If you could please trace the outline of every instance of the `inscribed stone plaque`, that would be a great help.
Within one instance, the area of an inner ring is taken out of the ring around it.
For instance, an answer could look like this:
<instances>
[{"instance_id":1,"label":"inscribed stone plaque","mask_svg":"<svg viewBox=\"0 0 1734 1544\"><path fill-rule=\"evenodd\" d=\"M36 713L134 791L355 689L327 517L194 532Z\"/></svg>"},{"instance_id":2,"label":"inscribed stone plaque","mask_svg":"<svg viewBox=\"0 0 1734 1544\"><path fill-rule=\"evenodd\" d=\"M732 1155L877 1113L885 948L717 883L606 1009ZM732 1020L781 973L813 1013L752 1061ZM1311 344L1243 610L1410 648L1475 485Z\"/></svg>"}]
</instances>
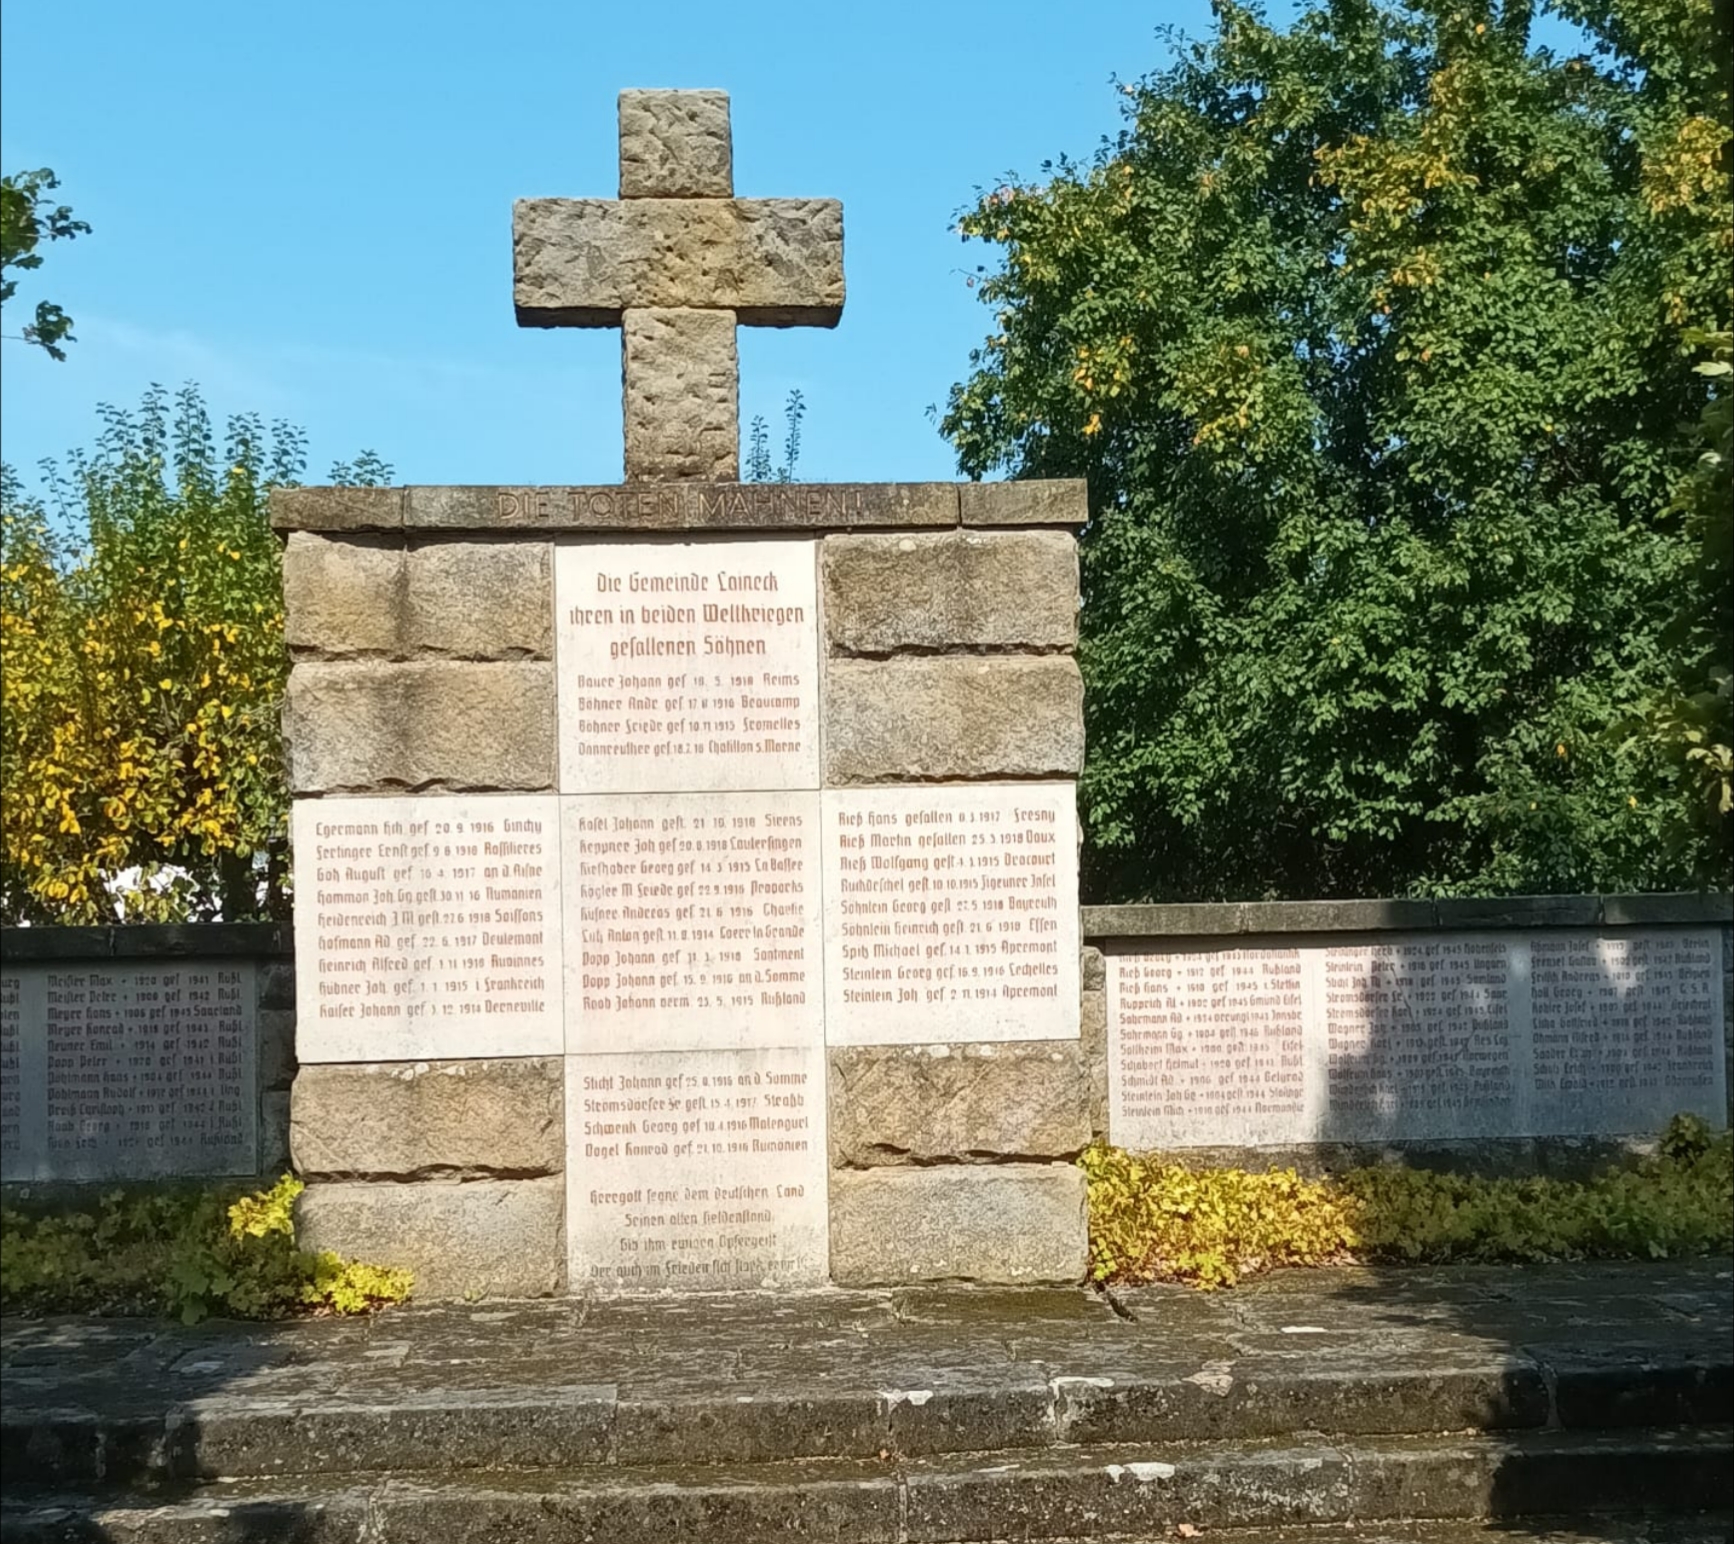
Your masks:
<instances>
[{"instance_id":1,"label":"inscribed stone plaque","mask_svg":"<svg viewBox=\"0 0 1734 1544\"><path fill-rule=\"evenodd\" d=\"M1720 1125L1724 1082L1720 950L1715 931L1647 932L1614 937L1536 936L1529 945L1532 1000L1533 1123L1537 1133L1658 1129L1680 1110L1707 1114Z\"/></svg>"},{"instance_id":2,"label":"inscribed stone plaque","mask_svg":"<svg viewBox=\"0 0 1734 1544\"><path fill-rule=\"evenodd\" d=\"M1514 1073L1511 944L1505 940L1449 935L1324 948L1324 1035L1328 1050L1325 1081L1328 1133L1336 1140L1420 1139L1519 1134L1524 1126Z\"/></svg>"},{"instance_id":3,"label":"inscribed stone plaque","mask_svg":"<svg viewBox=\"0 0 1734 1544\"><path fill-rule=\"evenodd\" d=\"M257 1170L255 971L253 961L98 962L24 966L4 978L6 1108L5 1178L9 1180L97 1180L175 1176L251 1174Z\"/></svg>"},{"instance_id":4,"label":"inscribed stone plaque","mask_svg":"<svg viewBox=\"0 0 1734 1544\"><path fill-rule=\"evenodd\" d=\"M825 1053L816 1047L567 1057L566 1061L569 1289L708 1290L823 1285L828 1272Z\"/></svg>"},{"instance_id":5,"label":"inscribed stone plaque","mask_svg":"<svg viewBox=\"0 0 1734 1544\"><path fill-rule=\"evenodd\" d=\"M1306 1138L1301 950L1282 946L1197 952L1174 951L1114 955L1108 960L1110 1118L1115 1140L1138 1147L1273 1144Z\"/></svg>"},{"instance_id":6,"label":"inscribed stone plaque","mask_svg":"<svg viewBox=\"0 0 1734 1544\"><path fill-rule=\"evenodd\" d=\"M819 783L816 541L798 540L713 543L599 543L559 546L555 561L561 792L568 794L705 790L815 789Z\"/></svg>"},{"instance_id":7,"label":"inscribed stone plaque","mask_svg":"<svg viewBox=\"0 0 1734 1544\"><path fill-rule=\"evenodd\" d=\"M566 1049L571 1053L822 1044L819 794L813 793L740 793L616 795L561 799L568 926L574 931L566 952Z\"/></svg>"},{"instance_id":8,"label":"inscribed stone plaque","mask_svg":"<svg viewBox=\"0 0 1734 1544\"><path fill-rule=\"evenodd\" d=\"M1335 1142L1458 1140L1556 1135L1614 1137L1655 1132L1676 1112L1695 1112L1719 1126L1725 1121L1725 1053L1719 936L1713 928L1623 930L1610 936L1585 930L1387 935L1363 941L1286 940L1200 952L1156 946L1109 953L1108 961L1110 1136L1132 1148Z\"/></svg>"},{"instance_id":9,"label":"inscribed stone plaque","mask_svg":"<svg viewBox=\"0 0 1734 1544\"><path fill-rule=\"evenodd\" d=\"M886 787L826 791L822 794L825 887L826 1037L830 1045L1073 1038L1079 1034L1077 839L1074 786L1070 782Z\"/></svg>"},{"instance_id":10,"label":"inscribed stone plaque","mask_svg":"<svg viewBox=\"0 0 1734 1544\"><path fill-rule=\"evenodd\" d=\"M0 975L0 1174L10 1178L9 1171L21 1163L24 1154L23 1095L23 1028L21 982L17 974Z\"/></svg>"},{"instance_id":11,"label":"inscribed stone plaque","mask_svg":"<svg viewBox=\"0 0 1734 1544\"><path fill-rule=\"evenodd\" d=\"M303 800L292 807L296 859L297 1055L305 1063L558 1054L561 1048L562 927L557 799L542 794Z\"/></svg>"}]
</instances>

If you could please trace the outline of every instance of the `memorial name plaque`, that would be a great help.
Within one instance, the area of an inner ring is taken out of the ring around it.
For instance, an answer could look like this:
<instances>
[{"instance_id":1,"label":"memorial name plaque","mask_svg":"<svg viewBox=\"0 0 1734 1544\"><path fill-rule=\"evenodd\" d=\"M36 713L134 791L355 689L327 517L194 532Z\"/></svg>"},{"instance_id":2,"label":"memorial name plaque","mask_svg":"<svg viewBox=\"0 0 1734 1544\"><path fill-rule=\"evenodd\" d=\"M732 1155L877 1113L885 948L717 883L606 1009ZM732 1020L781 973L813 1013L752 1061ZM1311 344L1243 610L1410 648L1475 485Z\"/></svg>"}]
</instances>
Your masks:
<instances>
[{"instance_id":1,"label":"memorial name plaque","mask_svg":"<svg viewBox=\"0 0 1734 1544\"><path fill-rule=\"evenodd\" d=\"M1275 947L1115 956L1115 1031L1109 1042L1110 1086L1120 1090L1120 1120L1150 1146L1287 1141L1306 1118L1300 949Z\"/></svg>"},{"instance_id":2,"label":"memorial name plaque","mask_svg":"<svg viewBox=\"0 0 1734 1544\"><path fill-rule=\"evenodd\" d=\"M1501 1134L1518 1129L1514 1102L1521 1097L1513 1063L1510 987L1512 964L1509 945L1503 941L1445 938L1324 949L1327 1129L1344 1139L1375 1139L1399 1133L1411 1140Z\"/></svg>"},{"instance_id":3,"label":"memorial name plaque","mask_svg":"<svg viewBox=\"0 0 1734 1544\"><path fill-rule=\"evenodd\" d=\"M566 1048L569 1052L689 1050L822 1044L819 794L812 792L625 795L562 799L565 888L572 939L566 950Z\"/></svg>"},{"instance_id":4,"label":"memorial name plaque","mask_svg":"<svg viewBox=\"0 0 1734 1544\"><path fill-rule=\"evenodd\" d=\"M0 975L0 1174L19 1164L23 1152L23 1027L21 981L17 975Z\"/></svg>"},{"instance_id":5,"label":"memorial name plaque","mask_svg":"<svg viewBox=\"0 0 1734 1544\"><path fill-rule=\"evenodd\" d=\"M1647 1126L1660 1128L1677 1110L1715 1108L1723 1097L1718 1049L1723 1048L1718 940L1713 934L1643 934L1613 938L1565 937L1534 940L1530 945L1535 1126L1541 1133L1567 1133L1588 1126L1597 1130L1617 1111L1644 1118Z\"/></svg>"},{"instance_id":6,"label":"memorial name plaque","mask_svg":"<svg viewBox=\"0 0 1734 1544\"><path fill-rule=\"evenodd\" d=\"M559 1054L562 1048L562 929L558 802L548 794L306 799L293 805L296 894L298 1057L305 1063Z\"/></svg>"},{"instance_id":7,"label":"memorial name plaque","mask_svg":"<svg viewBox=\"0 0 1734 1544\"><path fill-rule=\"evenodd\" d=\"M1078 1037L1079 1030L1076 792L1070 782L829 789L822 795L825 904L826 1038L832 1044L913 1043Z\"/></svg>"},{"instance_id":8,"label":"memorial name plaque","mask_svg":"<svg viewBox=\"0 0 1734 1544\"><path fill-rule=\"evenodd\" d=\"M1629 931L1610 937L1564 930L1528 936L1441 933L1350 943L1296 941L1202 953L1155 948L1108 954L1110 1136L1129 1148L1477 1139L1560 1135L1616 1137L1658 1131L1674 1113L1693 1112L1719 1125L1725 1120L1725 1059L1719 935L1711 928Z\"/></svg>"},{"instance_id":9,"label":"memorial name plaque","mask_svg":"<svg viewBox=\"0 0 1734 1544\"><path fill-rule=\"evenodd\" d=\"M257 1162L255 967L251 961L27 965L5 975L7 1123L4 1176L9 1180L96 1180L255 1173Z\"/></svg>"},{"instance_id":10,"label":"memorial name plaque","mask_svg":"<svg viewBox=\"0 0 1734 1544\"><path fill-rule=\"evenodd\" d=\"M554 563L559 683L560 789L565 794L818 788L817 542L794 540L715 543L608 543L558 546Z\"/></svg>"},{"instance_id":11,"label":"memorial name plaque","mask_svg":"<svg viewBox=\"0 0 1734 1544\"><path fill-rule=\"evenodd\" d=\"M828 1273L825 1056L819 1047L567 1057L566 1087L568 1175L567 1225L570 1290L718 1290L821 1285Z\"/></svg>"}]
</instances>

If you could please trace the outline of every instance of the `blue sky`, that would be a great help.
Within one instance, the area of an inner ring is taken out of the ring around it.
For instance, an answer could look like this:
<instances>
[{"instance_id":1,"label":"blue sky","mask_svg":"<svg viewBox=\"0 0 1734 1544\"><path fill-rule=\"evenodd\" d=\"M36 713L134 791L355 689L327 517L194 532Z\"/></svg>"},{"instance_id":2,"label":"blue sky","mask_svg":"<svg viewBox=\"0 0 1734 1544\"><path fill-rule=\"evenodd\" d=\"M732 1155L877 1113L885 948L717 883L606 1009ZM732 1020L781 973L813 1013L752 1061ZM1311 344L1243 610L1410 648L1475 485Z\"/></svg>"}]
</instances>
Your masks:
<instances>
[{"instance_id":1,"label":"blue sky","mask_svg":"<svg viewBox=\"0 0 1734 1544\"><path fill-rule=\"evenodd\" d=\"M134 403L148 383L198 381L218 416L249 408L308 428L316 481L335 458L372 446L409 482L605 482L621 475L617 332L518 329L511 310L510 206L515 196L614 196L617 90L634 86L717 86L732 92L737 193L750 196L834 196L845 202L847 306L836 331L741 329L742 421L762 412L779 432L782 399L798 386L810 405L799 474L813 480L948 478L956 464L926 413L961 375L990 318L963 283L976 258L949 229L974 190L1061 153L1086 154L1120 123L1111 75L1140 76L1162 59L1159 23L1208 30L1205 0L1165 5L952 4L596 3L445 4L435 0L302 0L290 7L68 0L7 0L0 26L0 157L7 172L51 165L92 236L54 245L7 310L6 332L44 295L73 313L78 340L64 366L17 342L1 344L0 444L19 470L95 438L97 402Z\"/></svg>"}]
</instances>

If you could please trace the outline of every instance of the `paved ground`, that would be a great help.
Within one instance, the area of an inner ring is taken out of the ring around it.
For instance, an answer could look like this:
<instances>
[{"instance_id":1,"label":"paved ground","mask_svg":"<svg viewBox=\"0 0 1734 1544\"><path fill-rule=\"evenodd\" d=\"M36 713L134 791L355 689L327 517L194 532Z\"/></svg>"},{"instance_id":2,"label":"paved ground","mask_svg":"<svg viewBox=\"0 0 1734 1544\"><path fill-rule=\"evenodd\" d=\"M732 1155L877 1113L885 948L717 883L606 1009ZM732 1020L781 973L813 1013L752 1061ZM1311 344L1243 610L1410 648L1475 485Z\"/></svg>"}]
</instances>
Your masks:
<instances>
[{"instance_id":1,"label":"paved ground","mask_svg":"<svg viewBox=\"0 0 1734 1544\"><path fill-rule=\"evenodd\" d=\"M1727 1539L1734 1409L1734 1265L1726 1261L1443 1271L1323 1271L1280 1274L1230 1292L905 1290L679 1300L511 1302L402 1308L370 1320L198 1326L73 1318L0 1324L0 1539L21 1544L295 1541L301 1544L665 1543L676 1536L744 1540L1164 1539L1209 1533L1222 1544L1458 1544L1499 1536L1561 1544L1706 1544Z\"/></svg>"},{"instance_id":2,"label":"paved ground","mask_svg":"<svg viewBox=\"0 0 1734 1544\"><path fill-rule=\"evenodd\" d=\"M8 1452L54 1428L115 1430L109 1463L125 1466L117 1444L197 1423L201 1473L297 1472L292 1447L310 1420L348 1418L357 1467L396 1466L403 1419L417 1420L422 1443L465 1448L473 1465L514 1464L513 1439L545 1445L555 1415L580 1461L624 1464L973 1451L1079 1442L1244 1438L1303 1430L1370 1433L1728 1421L1734 1268L1725 1260L1634 1265L1283 1273L1222 1293L1151 1287L1119 1293L910 1289L693 1300L543 1301L404 1308L370 1319L185 1327L144 1320L6 1320L0 1338ZM263 1470L256 1443L288 1444ZM230 1439L250 1449L250 1467L223 1450ZM184 1469L184 1459L160 1453L148 1461Z\"/></svg>"}]
</instances>

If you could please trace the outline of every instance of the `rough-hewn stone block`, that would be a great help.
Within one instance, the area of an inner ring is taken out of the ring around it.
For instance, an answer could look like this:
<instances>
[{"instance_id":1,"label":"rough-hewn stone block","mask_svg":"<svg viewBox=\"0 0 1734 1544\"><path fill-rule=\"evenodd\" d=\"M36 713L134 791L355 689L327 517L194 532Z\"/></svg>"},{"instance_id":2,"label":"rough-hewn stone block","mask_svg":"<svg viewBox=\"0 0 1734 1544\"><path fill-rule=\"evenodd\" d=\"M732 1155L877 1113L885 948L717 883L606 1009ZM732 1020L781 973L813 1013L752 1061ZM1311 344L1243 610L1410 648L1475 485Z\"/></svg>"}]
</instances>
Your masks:
<instances>
[{"instance_id":1,"label":"rough-hewn stone block","mask_svg":"<svg viewBox=\"0 0 1734 1544\"><path fill-rule=\"evenodd\" d=\"M293 655L395 654L401 649L404 563L401 541L386 546L383 539L339 540L299 529L288 536L283 555L284 622L286 643Z\"/></svg>"},{"instance_id":2,"label":"rough-hewn stone block","mask_svg":"<svg viewBox=\"0 0 1734 1544\"><path fill-rule=\"evenodd\" d=\"M557 757L553 669L545 663L468 663L340 664L303 662L291 669L285 713L289 782L292 793L404 790L539 790L553 787Z\"/></svg>"},{"instance_id":3,"label":"rough-hewn stone block","mask_svg":"<svg viewBox=\"0 0 1734 1544\"><path fill-rule=\"evenodd\" d=\"M658 480L732 481L739 476L738 369L734 314L730 311L646 308L625 311L622 324L625 475L629 481Z\"/></svg>"},{"instance_id":4,"label":"rough-hewn stone block","mask_svg":"<svg viewBox=\"0 0 1734 1544\"><path fill-rule=\"evenodd\" d=\"M259 1131L259 1169L262 1177L273 1180L291 1167L290 1120L290 1094L283 1090L271 1090L260 1094Z\"/></svg>"},{"instance_id":5,"label":"rough-hewn stone block","mask_svg":"<svg viewBox=\"0 0 1734 1544\"><path fill-rule=\"evenodd\" d=\"M273 489L268 497L272 528L283 531L366 531L389 532L399 530L403 522L404 488L393 488L322 486L318 487Z\"/></svg>"},{"instance_id":6,"label":"rough-hewn stone block","mask_svg":"<svg viewBox=\"0 0 1734 1544\"><path fill-rule=\"evenodd\" d=\"M437 656L467 659L551 658L551 560L549 548L536 542L443 542L408 550L378 538L338 539L299 530L289 536L284 552L285 636L292 654L299 658L371 657L389 659Z\"/></svg>"},{"instance_id":7,"label":"rough-hewn stone block","mask_svg":"<svg viewBox=\"0 0 1734 1544\"><path fill-rule=\"evenodd\" d=\"M514 297L520 326L616 326L625 310L638 307L729 309L743 325L836 325L844 302L842 206L837 201L814 199L696 199L638 198L619 201L550 198L518 200L513 207Z\"/></svg>"},{"instance_id":8,"label":"rough-hewn stone block","mask_svg":"<svg viewBox=\"0 0 1734 1544\"><path fill-rule=\"evenodd\" d=\"M1009 1285L1076 1282L1083 1278L1087 1262L1086 1189L1083 1171L1070 1163L835 1170L831 1177L831 1272L839 1286L889 1285L950 1279Z\"/></svg>"},{"instance_id":9,"label":"rough-hewn stone block","mask_svg":"<svg viewBox=\"0 0 1734 1544\"><path fill-rule=\"evenodd\" d=\"M296 1015L293 1009L273 1009L259 1008L256 1018L258 1037L257 1076L260 1088L287 1091L291 1085L296 1067L295 1040Z\"/></svg>"},{"instance_id":10,"label":"rough-hewn stone block","mask_svg":"<svg viewBox=\"0 0 1734 1544\"><path fill-rule=\"evenodd\" d=\"M1105 1139L1109 1129L1110 1092L1108 1058L1108 1028L1107 995L1105 989L1087 989L1080 994L1080 1046L1085 1065L1088 1084L1088 1117L1092 1135Z\"/></svg>"},{"instance_id":11,"label":"rough-hewn stone block","mask_svg":"<svg viewBox=\"0 0 1734 1544\"><path fill-rule=\"evenodd\" d=\"M1058 525L1081 526L1088 521L1087 485L1082 478L963 484L960 490L961 521L967 526Z\"/></svg>"},{"instance_id":12,"label":"rough-hewn stone block","mask_svg":"<svg viewBox=\"0 0 1734 1544\"><path fill-rule=\"evenodd\" d=\"M729 198L732 194L732 152L728 93L716 90L625 90L618 98L620 198L661 197Z\"/></svg>"},{"instance_id":13,"label":"rough-hewn stone block","mask_svg":"<svg viewBox=\"0 0 1734 1544\"><path fill-rule=\"evenodd\" d=\"M827 537L822 546L821 563L828 643L834 652L875 655L906 649L929 651L984 648L1071 649L1077 637L1078 571L1075 539L1063 531L959 532L940 534L852 534Z\"/></svg>"},{"instance_id":14,"label":"rough-hewn stone block","mask_svg":"<svg viewBox=\"0 0 1734 1544\"><path fill-rule=\"evenodd\" d=\"M293 962L265 963L260 968L256 990L258 1008L263 1009L293 1010L295 1006L295 980Z\"/></svg>"},{"instance_id":15,"label":"rough-hewn stone block","mask_svg":"<svg viewBox=\"0 0 1734 1544\"><path fill-rule=\"evenodd\" d=\"M1080 1046L1072 1041L839 1047L830 1049L830 1137L833 1163L860 1167L1005 1158L1065 1158L1077 1154L1089 1141L1086 1076Z\"/></svg>"},{"instance_id":16,"label":"rough-hewn stone block","mask_svg":"<svg viewBox=\"0 0 1734 1544\"><path fill-rule=\"evenodd\" d=\"M556 1057L419 1062L308 1065L295 1080L291 1134L297 1171L311 1177L439 1178L560 1173L564 1168L563 1067Z\"/></svg>"},{"instance_id":17,"label":"rough-hewn stone block","mask_svg":"<svg viewBox=\"0 0 1734 1544\"><path fill-rule=\"evenodd\" d=\"M1072 776L1080 770L1083 752L1082 685L1076 661L1067 655L1029 658L943 657L870 661L834 660L827 666L825 704L825 774L830 784L961 778Z\"/></svg>"},{"instance_id":18,"label":"rough-hewn stone block","mask_svg":"<svg viewBox=\"0 0 1734 1544\"><path fill-rule=\"evenodd\" d=\"M415 1296L422 1301L482 1296L528 1297L552 1295L563 1281L563 1179L556 1178L458 1183L320 1183L309 1186L297 1202L297 1239L307 1249L334 1251L375 1264L409 1268L415 1275Z\"/></svg>"},{"instance_id":19,"label":"rough-hewn stone block","mask_svg":"<svg viewBox=\"0 0 1734 1544\"><path fill-rule=\"evenodd\" d=\"M1080 986L1085 991L1103 991L1106 986L1106 970L1104 957L1100 949L1086 945L1080 952Z\"/></svg>"},{"instance_id":20,"label":"rough-hewn stone block","mask_svg":"<svg viewBox=\"0 0 1734 1544\"><path fill-rule=\"evenodd\" d=\"M405 653L478 660L552 657L552 566L550 546L535 542L439 542L411 549L406 555Z\"/></svg>"}]
</instances>

